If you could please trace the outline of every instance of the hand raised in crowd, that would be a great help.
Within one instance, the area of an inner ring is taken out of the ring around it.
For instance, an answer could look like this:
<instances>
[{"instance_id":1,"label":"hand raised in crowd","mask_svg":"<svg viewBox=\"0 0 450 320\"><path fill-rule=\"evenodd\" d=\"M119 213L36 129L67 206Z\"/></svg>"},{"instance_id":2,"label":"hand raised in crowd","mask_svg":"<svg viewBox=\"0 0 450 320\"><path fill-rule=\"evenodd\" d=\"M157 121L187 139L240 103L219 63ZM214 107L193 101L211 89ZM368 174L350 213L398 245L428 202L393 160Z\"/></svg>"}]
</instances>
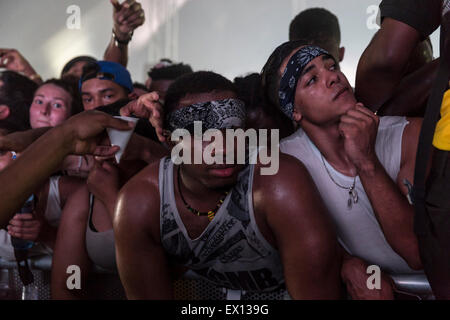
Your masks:
<instances>
[{"instance_id":1,"label":"hand raised in crowd","mask_svg":"<svg viewBox=\"0 0 450 320\"><path fill-rule=\"evenodd\" d=\"M368 265L362 260L356 257L352 257L347 255L347 257L343 259L343 264L341 270L341 277L346 287L348 292L353 300L394 300L393 283L389 276L381 272L380 285L380 289L369 289L367 284L370 274L367 274L367 269Z\"/></svg>"},{"instance_id":2,"label":"hand raised in crowd","mask_svg":"<svg viewBox=\"0 0 450 320\"><path fill-rule=\"evenodd\" d=\"M36 241L39 236L41 230L42 224L32 213L23 213L21 214L16 214L9 222L7 229L8 233L12 236L18 238L26 240Z\"/></svg>"},{"instance_id":3,"label":"hand raised in crowd","mask_svg":"<svg viewBox=\"0 0 450 320\"><path fill-rule=\"evenodd\" d=\"M67 154L76 154L80 155L87 154L91 154L97 156L106 157L114 155L120 148L118 146L102 145L100 143L103 137L101 133L106 133L105 128L113 128L119 130L129 130L135 126L134 123L115 118L105 113L93 110L83 112L68 119L61 127L63 130L63 135L68 140L65 146L69 149Z\"/></svg>"},{"instance_id":4,"label":"hand raised in crowd","mask_svg":"<svg viewBox=\"0 0 450 320\"><path fill-rule=\"evenodd\" d=\"M122 4L119 3L118 0L111 0L111 4L113 5L114 9L113 17L114 23L114 32L118 39L125 41L130 39L130 34L145 22L145 15L143 10L141 4L133 0L127 0Z\"/></svg>"},{"instance_id":5,"label":"hand raised in crowd","mask_svg":"<svg viewBox=\"0 0 450 320\"><path fill-rule=\"evenodd\" d=\"M378 159L375 152L375 143L377 135L379 119L374 113L365 107L362 103L357 103L355 108L349 110L346 114L342 116L339 126L340 135L344 138L344 149L351 162L356 166L358 173L368 167L372 167Z\"/></svg>"},{"instance_id":6,"label":"hand raised in crowd","mask_svg":"<svg viewBox=\"0 0 450 320\"><path fill-rule=\"evenodd\" d=\"M115 203L119 190L119 176L117 167L109 161L95 161L94 167L89 174L87 181L87 185L90 192L104 204L107 209L111 212L113 212Z\"/></svg>"},{"instance_id":7,"label":"hand raised in crowd","mask_svg":"<svg viewBox=\"0 0 450 320\"><path fill-rule=\"evenodd\" d=\"M16 72L21 73L28 77L32 80L37 82L40 84L42 80L27 60L15 49L0 49L0 68L5 68L11 71L15 71Z\"/></svg>"},{"instance_id":8,"label":"hand raised in crowd","mask_svg":"<svg viewBox=\"0 0 450 320\"><path fill-rule=\"evenodd\" d=\"M163 112L161 103L159 101L159 96L156 92L152 92L141 96L136 100L134 100L129 103L120 110L120 114L123 116L129 116L133 114L138 117L143 118L147 118L151 124L155 129L158 137L161 142L164 142L166 139L163 133Z\"/></svg>"}]
</instances>

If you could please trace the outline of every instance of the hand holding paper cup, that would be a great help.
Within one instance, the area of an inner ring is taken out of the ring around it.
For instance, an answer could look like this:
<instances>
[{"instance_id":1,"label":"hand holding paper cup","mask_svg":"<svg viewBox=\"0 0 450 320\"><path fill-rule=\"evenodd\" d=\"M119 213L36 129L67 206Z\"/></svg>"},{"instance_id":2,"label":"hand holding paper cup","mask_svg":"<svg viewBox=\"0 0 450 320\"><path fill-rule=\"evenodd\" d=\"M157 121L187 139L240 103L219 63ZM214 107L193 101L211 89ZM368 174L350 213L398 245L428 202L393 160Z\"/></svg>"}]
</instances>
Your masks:
<instances>
[{"instance_id":1,"label":"hand holding paper cup","mask_svg":"<svg viewBox=\"0 0 450 320\"><path fill-rule=\"evenodd\" d=\"M118 116L114 117L116 118L131 122L134 122L135 126L131 130L125 131L121 131L114 129L107 129L107 132L112 146L119 146L120 150L115 154L116 162L119 163L122 156L125 150L136 125L136 124L139 119L137 118L122 116Z\"/></svg>"}]
</instances>

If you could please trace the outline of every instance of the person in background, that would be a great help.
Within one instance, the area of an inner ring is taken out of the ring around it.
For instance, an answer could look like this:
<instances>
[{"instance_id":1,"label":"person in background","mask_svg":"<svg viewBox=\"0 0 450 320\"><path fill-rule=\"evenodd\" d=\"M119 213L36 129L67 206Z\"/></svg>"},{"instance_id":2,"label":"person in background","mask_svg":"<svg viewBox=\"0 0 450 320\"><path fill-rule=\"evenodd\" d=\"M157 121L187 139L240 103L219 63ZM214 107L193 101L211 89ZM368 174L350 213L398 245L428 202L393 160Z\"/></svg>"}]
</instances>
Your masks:
<instances>
[{"instance_id":1,"label":"person in background","mask_svg":"<svg viewBox=\"0 0 450 320\"><path fill-rule=\"evenodd\" d=\"M134 87L133 93L138 97L143 96L141 95L148 94L150 92L147 87L143 84L142 83L134 82L133 85L133 89Z\"/></svg>"},{"instance_id":2,"label":"person in background","mask_svg":"<svg viewBox=\"0 0 450 320\"><path fill-rule=\"evenodd\" d=\"M83 68L88 64L95 63L98 61L94 58L89 56L77 56L72 59L65 64L61 72L61 79L68 79L73 81L76 82L81 78L83 72Z\"/></svg>"},{"instance_id":3,"label":"person in background","mask_svg":"<svg viewBox=\"0 0 450 320\"><path fill-rule=\"evenodd\" d=\"M289 28L289 40L305 40L309 43L323 48L329 52L335 58L338 63L343 61L345 53L345 47L341 47L341 33L338 18L332 13L326 9L322 8L310 8L299 13L291 22Z\"/></svg>"},{"instance_id":4,"label":"person in background","mask_svg":"<svg viewBox=\"0 0 450 320\"><path fill-rule=\"evenodd\" d=\"M25 130L30 128L29 121L29 109L33 100L34 94L38 86L35 82L24 76L12 71L4 71L0 73L0 128L7 126L12 126L21 130Z\"/></svg>"},{"instance_id":5,"label":"person in background","mask_svg":"<svg viewBox=\"0 0 450 320\"><path fill-rule=\"evenodd\" d=\"M157 92L161 101L164 101L165 95L170 85L179 77L185 74L189 74L193 72L192 68L188 65L181 63L175 64L169 59L161 59L159 63L152 67L148 74L148 78L146 82L146 86L150 92Z\"/></svg>"},{"instance_id":6,"label":"person in background","mask_svg":"<svg viewBox=\"0 0 450 320\"><path fill-rule=\"evenodd\" d=\"M117 102L119 100L126 100L132 97L132 93L134 89L130 74L127 69L118 63L107 61L100 61L88 64L84 67L82 76L79 81L79 87L84 110L90 110Z\"/></svg>"}]
</instances>

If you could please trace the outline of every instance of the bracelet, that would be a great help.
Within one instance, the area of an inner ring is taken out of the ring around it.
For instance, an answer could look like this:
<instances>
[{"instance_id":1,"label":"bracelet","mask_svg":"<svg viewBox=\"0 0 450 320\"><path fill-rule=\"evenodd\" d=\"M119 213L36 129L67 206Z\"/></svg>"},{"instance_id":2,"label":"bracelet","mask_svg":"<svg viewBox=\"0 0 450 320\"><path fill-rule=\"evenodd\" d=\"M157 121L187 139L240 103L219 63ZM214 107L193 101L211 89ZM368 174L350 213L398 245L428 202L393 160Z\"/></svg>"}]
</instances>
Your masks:
<instances>
[{"instance_id":1,"label":"bracelet","mask_svg":"<svg viewBox=\"0 0 450 320\"><path fill-rule=\"evenodd\" d=\"M119 46L119 44L126 45L130 44L129 43L132 39L133 35L133 31L128 34L128 39L124 40L120 40L115 33L114 28L112 31L112 35L116 46Z\"/></svg>"}]
</instances>

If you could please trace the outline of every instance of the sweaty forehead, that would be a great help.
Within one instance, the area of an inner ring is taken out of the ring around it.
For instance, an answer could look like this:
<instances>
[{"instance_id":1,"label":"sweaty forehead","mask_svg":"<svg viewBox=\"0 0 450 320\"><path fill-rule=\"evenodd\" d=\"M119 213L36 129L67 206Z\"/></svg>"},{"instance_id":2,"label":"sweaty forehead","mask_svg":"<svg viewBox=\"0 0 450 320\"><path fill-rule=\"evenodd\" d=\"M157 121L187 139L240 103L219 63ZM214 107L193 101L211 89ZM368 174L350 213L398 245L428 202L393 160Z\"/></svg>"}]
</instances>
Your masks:
<instances>
[{"instance_id":1,"label":"sweaty forehead","mask_svg":"<svg viewBox=\"0 0 450 320\"><path fill-rule=\"evenodd\" d=\"M191 94L187 94L179 101L178 106L176 109L178 109L194 104L198 103L202 103L210 101L215 101L228 99L232 98L236 98L236 94L234 92L230 91L211 91L213 92L201 93Z\"/></svg>"}]
</instances>

